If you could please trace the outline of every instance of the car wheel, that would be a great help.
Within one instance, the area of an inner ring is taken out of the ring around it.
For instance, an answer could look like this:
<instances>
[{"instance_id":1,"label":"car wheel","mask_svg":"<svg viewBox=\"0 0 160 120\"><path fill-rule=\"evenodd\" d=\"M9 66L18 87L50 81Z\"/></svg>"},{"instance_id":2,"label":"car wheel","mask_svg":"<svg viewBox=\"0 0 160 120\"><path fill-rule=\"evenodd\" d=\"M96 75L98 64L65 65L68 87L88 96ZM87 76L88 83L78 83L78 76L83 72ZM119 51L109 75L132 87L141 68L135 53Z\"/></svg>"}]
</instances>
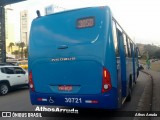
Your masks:
<instances>
[{"instance_id":1,"label":"car wheel","mask_svg":"<svg viewBox=\"0 0 160 120\"><path fill-rule=\"evenodd\" d=\"M0 95L6 95L9 91L9 87L6 83L2 83L1 85L0 83Z\"/></svg>"}]
</instances>

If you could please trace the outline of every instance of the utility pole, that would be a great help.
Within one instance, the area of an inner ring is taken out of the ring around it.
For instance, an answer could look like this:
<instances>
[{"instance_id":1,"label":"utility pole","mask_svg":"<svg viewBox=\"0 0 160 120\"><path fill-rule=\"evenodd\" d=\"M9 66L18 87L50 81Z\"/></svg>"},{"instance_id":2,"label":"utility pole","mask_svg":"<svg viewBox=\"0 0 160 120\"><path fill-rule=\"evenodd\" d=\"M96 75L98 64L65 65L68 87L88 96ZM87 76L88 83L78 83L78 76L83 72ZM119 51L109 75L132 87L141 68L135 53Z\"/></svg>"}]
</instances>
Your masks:
<instances>
[{"instance_id":1,"label":"utility pole","mask_svg":"<svg viewBox=\"0 0 160 120\"><path fill-rule=\"evenodd\" d=\"M5 34L5 10L4 6L0 6L0 62L6 62L6 49Z\"/></svg>"}]
</instances>

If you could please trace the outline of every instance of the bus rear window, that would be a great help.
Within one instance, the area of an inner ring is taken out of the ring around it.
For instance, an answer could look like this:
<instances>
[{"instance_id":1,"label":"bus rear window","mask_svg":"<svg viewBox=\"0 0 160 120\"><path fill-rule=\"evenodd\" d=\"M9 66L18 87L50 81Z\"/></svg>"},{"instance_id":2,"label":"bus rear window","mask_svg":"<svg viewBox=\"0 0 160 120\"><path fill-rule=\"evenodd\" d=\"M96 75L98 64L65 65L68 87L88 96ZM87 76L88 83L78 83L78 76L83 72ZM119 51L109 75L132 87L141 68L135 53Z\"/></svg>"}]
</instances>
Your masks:
<instances>
[{"instance_id":1,"label":"bus rear window","mask_svg":"<svg viewBox=\"0 0 160 120\"><path fill-rule=\"evenodd\" d=\"M93 27L95 24L95 17L87 17L85 18L81 18L77 20L76 25L77 28L84 28Z\"/></svg>"}]
</instances>

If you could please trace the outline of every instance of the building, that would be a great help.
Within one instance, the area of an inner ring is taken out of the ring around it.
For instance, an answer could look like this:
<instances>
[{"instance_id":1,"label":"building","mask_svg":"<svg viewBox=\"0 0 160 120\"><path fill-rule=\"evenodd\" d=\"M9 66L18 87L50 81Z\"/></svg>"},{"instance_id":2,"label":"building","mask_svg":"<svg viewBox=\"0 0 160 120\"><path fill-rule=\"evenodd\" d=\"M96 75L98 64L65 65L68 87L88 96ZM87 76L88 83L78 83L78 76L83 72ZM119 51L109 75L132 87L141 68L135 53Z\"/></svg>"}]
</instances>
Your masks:
<instances>
[{"instance_id":1,"label":"building","mask_svg":"<svg viewBox=\"0 0 160 120\"><path fill-rule=\"evenodd\" d=\"M62 11L65 11L65 8L58 6L54 4L50 4L52 5L47 6L44 8L45 12L45 15L53 14L54 13Z\"/></svg>"},{"instance_id":2,"label":"building","mask_svg":"<svg viewBox=\"0 0 160 120\"><path fill-rule=\"evenodd\" d=\"M28 32L29 26L28 27L29 24L28 11L26 10L24 10L20 12L20 34L21 42L24 42L26 46L27 44L28 46L28 42L29 30Z\"/></svg>"},{"instance_id":3,"label":"building","mask_svg":"<svg viewBox=\"0 0 160 120\"><path fill-rule=\"evenodd\" d=\"M12 18L13 16L13 9L12 8L8 6L9 7L5 8L5 31L6 45L6 52L9 54L13 53L12 52L12 46L11 48L10 43L14 43L15 41L15 36L14 32L15 34L14 27L14 22Z\"/></svg>"},{"instance_id":4,"label":"building","mask_svg":"<svg viewBox=\"0 0 160 120\"><path fill-rule=\"evenodd\" d=\"M48 15L54 13L54 6L52 5L45 7L45 15Z\"/></svg>"}]
</instances>

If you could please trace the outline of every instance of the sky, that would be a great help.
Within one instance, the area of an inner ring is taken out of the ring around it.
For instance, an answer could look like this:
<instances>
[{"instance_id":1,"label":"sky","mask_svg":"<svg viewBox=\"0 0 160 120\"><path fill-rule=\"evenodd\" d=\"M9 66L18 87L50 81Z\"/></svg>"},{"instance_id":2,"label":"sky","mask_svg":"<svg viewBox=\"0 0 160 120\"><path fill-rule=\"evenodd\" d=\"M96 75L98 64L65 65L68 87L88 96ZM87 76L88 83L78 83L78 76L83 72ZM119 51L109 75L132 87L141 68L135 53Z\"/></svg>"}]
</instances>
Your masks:
<instances>
[{"instance_id":1,"label":"sky","mask_svg":"<svg viewBox=\"0 0 160 120\"><path fill-rule=\"evenodd\" d=\"M55 6L55 10L59 10L57 9L60 8L64 10L67 10L79 8L94 6L104 6L106 5L110 7L114 16L117 20L119 23L132 39L133 41L137 43L152 44L160 45L160 6L160 0L87 0L59 0L27 0L27 1L14 4L11 5L14 10L15 18L14 16L13 21L17 22L17 29L19 26L18 27L19 17L19 12L22 10L28 10L29 14L30 24L32 20L36 17L36 10L40 10L42 16L43 14L44 16L44 8L52 4ZM17 38L18 33L18 31L16 36Z\"/></svg>"}]
</instances>

